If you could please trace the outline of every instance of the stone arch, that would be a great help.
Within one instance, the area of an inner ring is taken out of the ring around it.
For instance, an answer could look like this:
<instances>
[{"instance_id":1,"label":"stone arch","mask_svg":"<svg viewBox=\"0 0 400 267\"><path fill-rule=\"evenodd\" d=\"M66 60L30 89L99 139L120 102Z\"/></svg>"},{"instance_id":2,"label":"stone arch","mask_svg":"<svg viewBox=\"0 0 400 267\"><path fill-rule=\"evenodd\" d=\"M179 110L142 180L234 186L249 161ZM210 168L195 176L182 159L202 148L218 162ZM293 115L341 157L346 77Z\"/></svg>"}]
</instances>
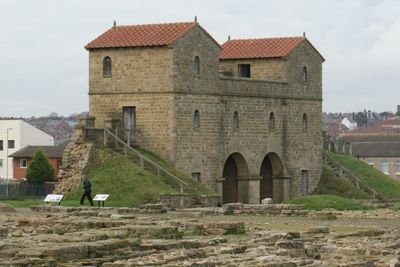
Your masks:
<instances>
[{"instance_id":1,"label":"stone arch","mask_svg":"<svg viewBox=\"0 0 400 267\"><path fill-rule=\"evenodd\" d=\"M260 201L265 198L272 198L275 203L282 203L285 199L285 194L288 189L289 188L285 188L284 177L284 170L282 162L278 154L271 152L264 157L260 169L260 174L261 178L260 183Z\"/></svg>"},{"instance_id":2,"label":"stone arch","mask_svg":"<svg viewBox=\"0 0 400 267\"><path fill-rule=\"evenodd\" d=\"M223 169L223 178L224 180L222 184L222 199L223 203L232 203L237 202L248 203L248 166L244 157L240 153L236 152L230 155L225 161Z\"/></svg>"}]
</instances>

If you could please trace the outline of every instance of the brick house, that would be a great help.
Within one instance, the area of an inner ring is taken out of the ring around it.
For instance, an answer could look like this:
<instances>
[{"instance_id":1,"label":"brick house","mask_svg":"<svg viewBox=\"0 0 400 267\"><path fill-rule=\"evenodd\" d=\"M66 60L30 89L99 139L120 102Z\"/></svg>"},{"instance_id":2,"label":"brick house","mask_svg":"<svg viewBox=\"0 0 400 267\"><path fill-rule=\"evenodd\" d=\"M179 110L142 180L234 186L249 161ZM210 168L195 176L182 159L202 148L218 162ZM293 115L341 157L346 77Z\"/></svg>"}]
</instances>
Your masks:
<instances>
[{"instance_id":1,"label":"brick house","mask_svg":"<svg viewBox=\"0 0 400 267\"><path fill-rule=\"evenodd\" d=\"M223 202L259 203L264 198L269 197L278 202L310 193L318 183L321 174L322 140L322 68L323 58L305 36L296 37L229 40L221 45L196 22L184 22L113 27L85 46L89 53L89 115L95 118L95 128L110 128L123 138L133 140L136 144L156 153L221 195Z\"/></svg>"},{"instance_id":2,"label":"brick house","mask_svg":"<svg viewBox=\"0 0 400 267\"><path fill-rule=\"evenodd\" d=\"M33 157L37 150L41 149L45 154L48 158L49 162L54 170L54 179L55 179L60 168L62 164L62 157L63 151L65 147L65 143L60 145L54 146L27 146L15 152L9 156L13 159L13 179L21 179L26 177L26 171L28 167L31 162Z\"/></svg>"}]
</instances>

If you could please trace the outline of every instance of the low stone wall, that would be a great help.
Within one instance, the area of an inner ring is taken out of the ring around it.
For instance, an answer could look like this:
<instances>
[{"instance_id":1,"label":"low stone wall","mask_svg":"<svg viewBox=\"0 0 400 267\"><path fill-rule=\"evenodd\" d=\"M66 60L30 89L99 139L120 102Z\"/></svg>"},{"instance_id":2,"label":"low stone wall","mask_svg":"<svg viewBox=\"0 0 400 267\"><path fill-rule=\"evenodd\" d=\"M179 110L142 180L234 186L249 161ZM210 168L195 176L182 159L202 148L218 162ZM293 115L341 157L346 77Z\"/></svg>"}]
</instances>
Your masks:
<instances>
[{"instance_id":1,"label":"low stone wall","mask_svg":"<svg viewBox=\"0 0 400 267\"><path fill-rule=\"evenodd\" d=\"M189 195L179 194L162 194L164 195L160 195L160 202L171 208L188 208L193 206L193 202L194 202L193 196Z\"/></svg>"},{"instance_id":2,"label":"low stone wall","mask_svg":"<svg viewBox=\"0 0 400 267\"><path fill-rule=\"evenodd\" d=\"M160 202L171 208L191 208L193 207L195 202L196 202L193 196L189 195L181 194L166 194L160 196ZM218 207L222 201L220 196L200 196L198 200L200 202L200 206L205 207Z\"/></svg>"},{"instance_id":3,"label":"low stone wall","mask_svg":"<svg viewBox=\"0 0 400 267\"><path fill-rule=\"evenodd\" d=\"M303 205L281 204L250 204L234 203L225 204L222 208L201 208L181 209L176 211L181 212L189 212L205 214L210 215L221 215L244 214L267 215L304 216L308 215L309 211L305 209Z\"/></svg>"}]
</instances>

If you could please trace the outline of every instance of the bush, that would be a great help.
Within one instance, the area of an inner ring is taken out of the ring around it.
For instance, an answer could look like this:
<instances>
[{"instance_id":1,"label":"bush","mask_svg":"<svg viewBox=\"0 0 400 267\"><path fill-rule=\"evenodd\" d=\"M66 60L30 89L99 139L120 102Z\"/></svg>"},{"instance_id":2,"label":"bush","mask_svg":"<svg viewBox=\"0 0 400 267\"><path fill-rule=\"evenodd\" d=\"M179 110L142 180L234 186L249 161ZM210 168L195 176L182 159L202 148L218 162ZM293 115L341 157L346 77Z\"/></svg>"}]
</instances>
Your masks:
<instances>
[{"instance_id":1,"label":"bush","mask_svg":"<svg viewBox=\"0 0 400 267\"><path fill-rule=\"evenodd\" d=\"M27 181L29 183L38 184L42 184L46 181L52 181L53 179L54 174L54 170L50 164L47 157L42 150L38 149L35 153L33 157L32 162L29 164L26 175Z\"/></svg>"}]
</instances>

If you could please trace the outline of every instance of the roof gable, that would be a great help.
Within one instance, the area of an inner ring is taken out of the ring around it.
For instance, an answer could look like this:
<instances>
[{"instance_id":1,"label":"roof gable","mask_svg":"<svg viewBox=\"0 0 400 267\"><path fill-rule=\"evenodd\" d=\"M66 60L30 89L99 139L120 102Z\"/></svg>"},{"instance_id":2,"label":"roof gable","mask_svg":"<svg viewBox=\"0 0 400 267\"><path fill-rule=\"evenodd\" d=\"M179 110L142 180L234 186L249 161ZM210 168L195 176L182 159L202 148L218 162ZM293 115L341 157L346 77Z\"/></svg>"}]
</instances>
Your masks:
<instances>
[{"instance_id":1,"label":"roof gable","mask_svg":"<svg viewBox=\"0 0 400 267\"><path fill-rule=\"evenodd\" d=\"M10 155L9 156L9 157L16 158L33 158L33 157L37 150L41 149L46 155L49 158L62 158L63 152L64 148L65 150L66 143L65 143L55 146L27 146L17 151Z\"/></svg>"},{"instance_id":2,"label":"roof gable","mask_svg":"<svg viewBox=\"0 0 400 267\"><path fill-rule=\"evenodd\" d=\"M301 37L280 37L276 38L247 39L229 40L222 45L222 50L220 54L220 59L238 59L261 58L278 58L285 57L301 43L307 38Z\"/></svg>"},{"instance_id":3,"label":"roof gable","mask_svg":"<svg viewBox=\"0 0 400 267\"><path fill-rule=\"evenodd\" d=\"M87 49L106 48L129 47L158 46L169 45L173 43L187 32L198 24L195 22L183 22L179 23L148 24L141 25L119 26L113 27L89 43L84 47Z\"/></svg>"}]
</instances>

